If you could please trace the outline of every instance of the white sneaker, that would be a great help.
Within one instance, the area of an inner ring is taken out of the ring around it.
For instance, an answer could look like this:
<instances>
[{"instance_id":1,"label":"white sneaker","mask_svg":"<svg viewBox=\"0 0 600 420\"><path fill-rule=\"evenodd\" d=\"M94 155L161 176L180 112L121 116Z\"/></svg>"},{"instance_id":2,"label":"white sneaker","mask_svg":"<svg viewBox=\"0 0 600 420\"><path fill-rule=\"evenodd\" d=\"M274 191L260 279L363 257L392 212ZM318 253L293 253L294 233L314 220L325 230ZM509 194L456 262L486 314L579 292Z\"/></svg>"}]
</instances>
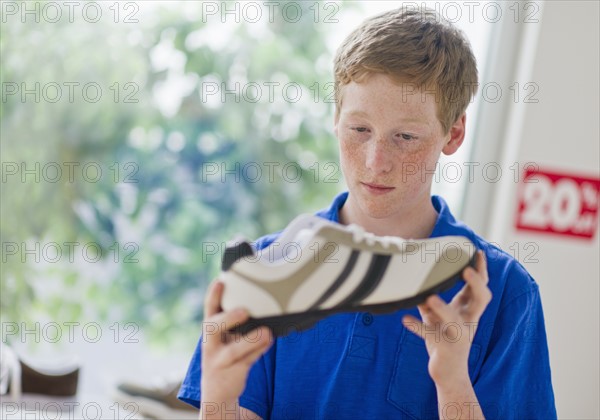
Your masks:
<instances>
[{"instance_id":1,"label":"white sneaker","mask_svg":"<svg viewBox=\"0 0 600 420\"><path fill-rule=\"evenodd\" d=\"M242 242L226 248L223 258L221 278L225 285L221 306L225 311L237 307L246 307L252 319L234 329L240 332L247 332L258 326L265 325L271 328L275 337L306 329L327 316L338 312L367 311L375 313L388 313L420 304L430 295L450 289L460 278L463 269L474 262L476 247L468 238L460 236L448 236L428 239L410 240L389 236L376 236L355 225L344 226L313 215L301 215L292 221L273 244L256 254L249 242Z\"/></svg>"}]
</instances>

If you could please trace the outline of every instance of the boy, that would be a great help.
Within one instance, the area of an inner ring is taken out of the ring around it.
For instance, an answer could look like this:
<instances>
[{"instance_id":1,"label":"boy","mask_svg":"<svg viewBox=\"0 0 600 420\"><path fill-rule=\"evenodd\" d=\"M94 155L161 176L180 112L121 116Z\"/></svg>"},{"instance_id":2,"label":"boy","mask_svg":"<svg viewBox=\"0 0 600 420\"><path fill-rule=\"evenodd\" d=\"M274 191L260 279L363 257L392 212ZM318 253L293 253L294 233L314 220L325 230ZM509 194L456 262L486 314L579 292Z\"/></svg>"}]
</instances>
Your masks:
<instances>
[{"instance_id":1,"label":"boy","mask_svg":"<svg viewBox=\"0 0 600 420\"><path fill-rule=\"evenodd\" d=\"M375 316L368 313L344 313L330 316L306 331L273 340L264 326L251 336L257 339L240 339L228 333L207 334L200 340L179 397L201 408L203 418L464 418L556 418L543 315L537 284L516 260L494 247L453 217L443 199L430 195L432 171L441 153L449 155L459 149L465 136L466 107L476 91L477 71L474 57L463 35L432 12L393 10L367 20L346 39L335 56L336 109L334 131L339 142L341 165L349 191L336 196L331 206L317 215L342 224L357 224L373 234L417 238L457 235L467 236L479 248L475 266L462 271L464 281L439 296L432 296L416 308ZM219 304L224 284L214 281L205 301L205 325L222 325L224 330L247 319L245 311L220 312ZM256 249L265 248L277 238L276 233L257 240Z\"/></svg>"}]
</instances>

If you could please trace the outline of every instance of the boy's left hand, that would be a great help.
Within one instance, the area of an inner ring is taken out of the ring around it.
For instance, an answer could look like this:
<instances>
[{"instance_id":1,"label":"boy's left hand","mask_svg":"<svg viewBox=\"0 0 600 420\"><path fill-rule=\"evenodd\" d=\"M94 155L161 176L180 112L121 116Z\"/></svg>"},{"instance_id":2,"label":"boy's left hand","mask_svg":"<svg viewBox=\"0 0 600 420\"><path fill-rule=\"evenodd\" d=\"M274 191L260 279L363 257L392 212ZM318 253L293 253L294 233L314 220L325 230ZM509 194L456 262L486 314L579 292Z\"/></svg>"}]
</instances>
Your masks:
<instances>
[{"instance_id":1,"label":"boy's left hand","mask_svg":"<svg viewBox=\"0 0 600 420\"><path fill-rule=\"evenodd\" d=\"M464 268L463 275L466 284L454 297L448 305L437 295L430 296L424 303L418 306L422 321L407 314L402 321L404 326L412 332L424 339L430 359L428 367L429 373L438 388L447 389L470 383L468 372L468 360L471 344L479 321L492 296L491 292L487 285L488 281L487 266L483 251L478 251L476 258L476 270L471 267Z\"/></svg>"}]
</instances>

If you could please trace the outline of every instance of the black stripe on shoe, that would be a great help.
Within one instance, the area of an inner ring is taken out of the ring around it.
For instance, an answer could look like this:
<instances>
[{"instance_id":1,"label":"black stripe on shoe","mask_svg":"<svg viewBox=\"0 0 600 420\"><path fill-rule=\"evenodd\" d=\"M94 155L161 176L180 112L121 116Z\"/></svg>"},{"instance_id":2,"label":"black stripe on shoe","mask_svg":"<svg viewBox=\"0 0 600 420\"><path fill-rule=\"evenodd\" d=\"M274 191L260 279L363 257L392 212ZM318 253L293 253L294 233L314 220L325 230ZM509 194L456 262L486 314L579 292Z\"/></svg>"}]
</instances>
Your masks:
<instances>
[{"instance_id":1,"label":"black stripe on shoe","mask_svg":"<svg viewBox=\"0 0 600 420\"><path fill-rule=\"evenodd\" d=\"M325 292L308 310L312 310L316 309L330 297L344 282L348 277L352 271L358 259L359 254L359 250L353 250L343 270L336 279Z\"/></svg>"},{"instance_id":2,"label":"black stripe on shoe","mask_svg":"<svg viewBox=\"0 0 600 420\"><path fill-rule=\"evenodd\" d=\"M371 261L363 279L357 288L341 302L336 307L353 306L361 301L371 293L373 292L380 282L386 270L392 256L387 255L373 254Z\"/></svg>"},{"instance_id":3,"label":"black stripe on shoe","mask_svg":"<svg viewBox=\"0 0 600 420\"><path fill-rule=\"evenodd\" d=\"M308 329L312 327L318 322L328 316L339 313L351 311L366 311L378 314L384 314L393 312L402 309L411 308L424 302L427 297L433 294L438 294L449 290L462 280L461 272L468 265L475 268L476 253L474 254L470 261L453 275L430 289L420 292L414 296L390 302L365 305L356 304L350 308L339 305L329 309L318 309L312 312L294 313L261 318L251 318L244 323L233 328L232 331L245 334L260 326L268 326L276 337L280 337L285 336L293 332L297 333Z\"/></svg>"},{"instance_id":4,"label":"black stripe on shoe","mask_svg":"<svg viewBox=\"0 0 600 420\"><path fill-rule=\"evenodd\" d=\"M243 242L227 247L223 255L221 267L222 271L226 271L230 269L233 264L240 259L245 257L254 255L254 251L251 245L248 242L244 241Z\"/></svg>"}]
</instances>

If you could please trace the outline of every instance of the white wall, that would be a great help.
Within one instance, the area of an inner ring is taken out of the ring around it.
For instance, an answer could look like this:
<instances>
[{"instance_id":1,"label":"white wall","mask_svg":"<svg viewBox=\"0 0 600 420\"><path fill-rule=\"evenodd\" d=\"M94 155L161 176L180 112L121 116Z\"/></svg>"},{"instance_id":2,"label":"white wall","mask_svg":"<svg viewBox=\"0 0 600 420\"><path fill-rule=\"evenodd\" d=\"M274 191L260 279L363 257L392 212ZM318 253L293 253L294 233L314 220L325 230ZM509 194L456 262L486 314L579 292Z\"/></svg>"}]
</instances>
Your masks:
<instances>
[{"instance_id":1,"label":"white wall","mask_svg":"<svg viewBox=\"0 0 600 420\"><path fill-rule=\"evenodd\" d=\"M539 87L536 104L513 103L502 109L497 106L498 116L490 116L494 107L489 105L487 121L503 126L499 133L488 133L490 138L478 139L479 152L475 151L474 161L487 155L483 150L487 141L496 157L505 169L513 162L535 162L541 168L600 178L600 106L599 29L600 3L596 1L544 1L539 25L523 27L513 66L507 70L516 80L535 82ZM512 179L512 173L507 173L499 183L470 185L465 204L464 219L512 254L518 248L520 259L539 284L545 313L555 394L559 418L578 419L600 419L599 399L600 391L599 345L600 253L598 228L592 241L550 234L526 233L515 229L518 184ZM485 128L480 127L478 134L485 135ZM487 195L488 200L482 200L479 192ZM523 261L530 255L530 262Z\"/></svg>"}]
</instances>

